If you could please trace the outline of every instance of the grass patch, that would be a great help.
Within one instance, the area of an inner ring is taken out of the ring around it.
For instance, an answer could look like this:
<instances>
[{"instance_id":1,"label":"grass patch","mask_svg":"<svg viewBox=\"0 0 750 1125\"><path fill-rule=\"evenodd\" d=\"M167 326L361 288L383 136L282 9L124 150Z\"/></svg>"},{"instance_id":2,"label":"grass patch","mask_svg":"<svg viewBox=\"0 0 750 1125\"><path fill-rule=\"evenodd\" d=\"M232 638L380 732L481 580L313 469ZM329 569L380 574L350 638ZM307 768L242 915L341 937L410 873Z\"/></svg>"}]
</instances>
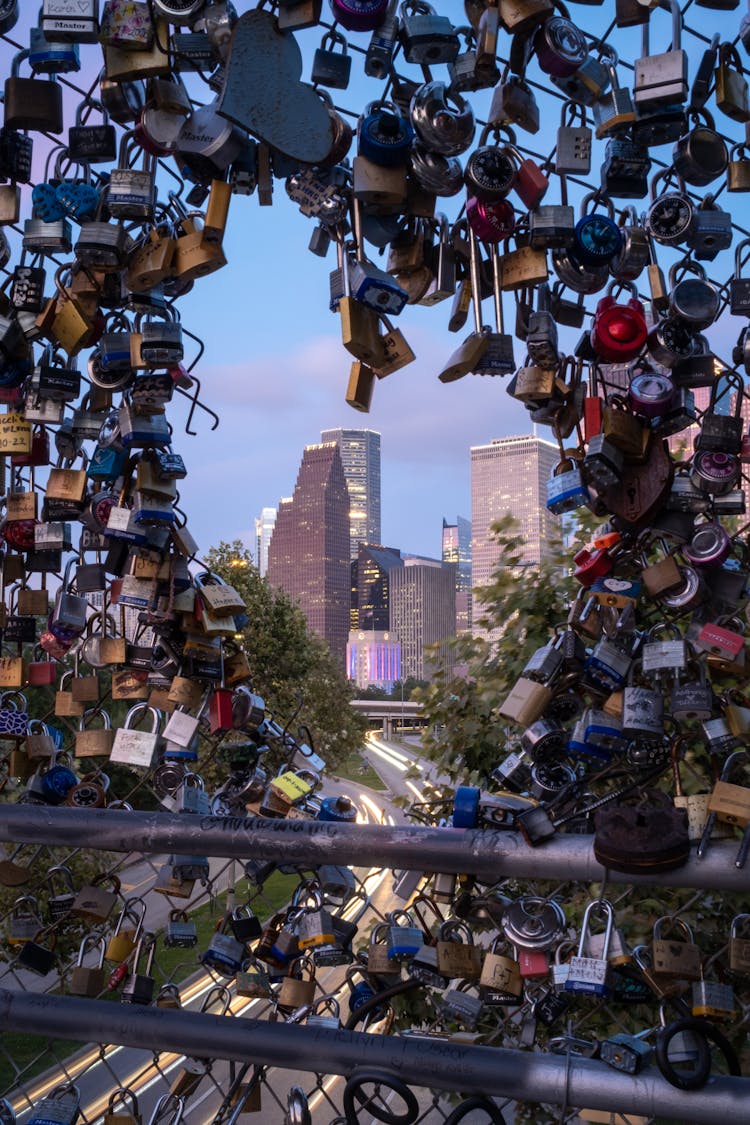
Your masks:
<instances>
[{"instance_id":1,"label":"grass patch","mask_svg":"<svg viewBox=\"0 0 750 1125\"><path fill-rule=\"evenodd\" d=\"M370 788L379 791L383 791L387 789L377 772L363 756L359 751L354 751L341 763L336 768L336 773L338 777Z\"/></svg>"},{"instance_id":2,"label":"grass patch","mask_svg":"<svg viewBox=\"0 0 750 1125\"><path fill-rule=\"evenodd\" d=\"M21 1083L26 1084L55 1064L54 1058L65 1059L76 1051L89 1045L86 1041L50 1040L44 1036L3 1032L0 1038L0 1096ZM158 930L158 943L154 965L155 986L154 998L162 985L168 981L179 985L201 969L199 956L207 947L216 925L226 906L226 891L188 914L196 926L198 941L194 948L170 948L163 945L163 930ZM249 901L255 914L263 921L287 904L299 880L297 876L274 872L260 890L244 879L237 882L235 890L235 905ZM101 999L120 1003L120 990L102 995ZM110 972L115 967L107 962ZM52 994L61 994L58 987Z\"/></svg>"}]
</instances>

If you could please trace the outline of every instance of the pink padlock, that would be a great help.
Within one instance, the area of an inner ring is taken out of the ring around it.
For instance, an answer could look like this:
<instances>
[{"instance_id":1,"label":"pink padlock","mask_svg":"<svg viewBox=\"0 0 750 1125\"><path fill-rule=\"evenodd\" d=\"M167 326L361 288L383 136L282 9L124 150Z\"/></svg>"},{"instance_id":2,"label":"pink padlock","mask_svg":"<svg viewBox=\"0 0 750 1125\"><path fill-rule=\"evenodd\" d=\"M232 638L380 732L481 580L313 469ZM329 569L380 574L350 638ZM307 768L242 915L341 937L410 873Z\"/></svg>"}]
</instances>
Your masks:
<instances>
[{"instance_id":1,"label":"pink padlock","mask_svg":"<svg viewBox=\"0 0 750 1125\"><path fill-rule=\"evenodd\" d=\"M469 224L474 233L480 241L487 243L499 243L508 239L515 229L515 214L512 204L506 199L493 202L481 200L474 196L467 198L466 213Z\"/></svg>"}]
</instances>

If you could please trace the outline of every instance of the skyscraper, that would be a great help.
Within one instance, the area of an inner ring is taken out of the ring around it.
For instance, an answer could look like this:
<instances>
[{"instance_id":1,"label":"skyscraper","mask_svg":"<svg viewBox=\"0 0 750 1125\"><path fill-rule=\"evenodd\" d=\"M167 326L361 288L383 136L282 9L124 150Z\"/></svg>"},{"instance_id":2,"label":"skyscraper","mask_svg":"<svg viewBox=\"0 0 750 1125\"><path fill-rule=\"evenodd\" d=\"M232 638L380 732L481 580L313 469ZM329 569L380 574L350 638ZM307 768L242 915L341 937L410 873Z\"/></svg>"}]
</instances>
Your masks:
<instances>
[{"instance_id":1,"label":"skyscraper","mask_svg":"<svg viewBox=\"0 0 750 1125\"><path fill-rule=\"evenodd\" d=\"M335 442L339 449L350 500L349 520L350 558L357 559L359 542L381 543L381 500L380 433L371 430L345 429L338 428L321 431L321 442Z\"/></svg>"},{"instance_id":2,"label":"skyscraper","mask_svg":"<svg viewBox=\"0 0 750 1125\"><path fill-rule=\"evenodd\" d=\"M442 561L456 564L456 633L469 630L471 625L471 521L457 515L457 522L449 525L443 517L442 540Z\"/></svg>"},{"instance_id":3,"label":"skyscraper","mask_svg":"<svg viewBox=\"0 0 750 1125\"><path fill-rule=\"evenodd\" d=\"M361 544L359 548L357 571L357 628L366 631L379 630L384 631L390 629L390 600L389 577L393 569L403 565L401 552L397 549L365 544Z\"/></svg>"},{"instance_id":4,"label":"skyscraper","mask_svg":"<svg viewBox=\"0 0 750 1125\"><path fill-rule=\"evenodd\" d=\"M416 556L408 556L403 559L403 565L394 568L389 572L391 628L401 642L401 669L403 677L430 678L434 665L424 652L426 645L440 644L439 657L451 674L450 655L446 641L455 635L455 565Z\"/></svg>"},{"instance_id":5,"label":"skyscraper","mask_svg":"<svg viewBox=\"0 0 750 1125\"><path fill-rule=\"evenodd\" d=\"M276 519L276 509L272 507L264 507L260 516L255 518L256 549L256 562L260 575L264 576L267 572L268 564L268 550Z\"/></svg>"},{"instance_id":6,"label":"skyscraper","mask_svg":"<svg viewBox=\"0 0 750 1125\"><path fill-rule=\"evenodd\" d=\"M350 580L349 543L349 499L337 444L330 442L305 447L292 498L280 502L268 553L268 580L298 601L311 628L328 642L332 652L343 664L349 627Z\"/></svg>"},{"instance_id":7,"label":"skyscraper","mask_svg":"<svg viewBox=\"0 0 750 1125\"><path fill-rule=\"evenodd\" d=\"M538 564L547 551L550 538L559 529L559 519L546 509L546 482L560 458L558 447L533 435L496 439L488 444L471 447L472 557L472 589L489 584L493 572L500 560L499 549L490 534L491 524L508 513L516 518L526 545L523 561L529 564Z\"/></svg>"}]
</instances>

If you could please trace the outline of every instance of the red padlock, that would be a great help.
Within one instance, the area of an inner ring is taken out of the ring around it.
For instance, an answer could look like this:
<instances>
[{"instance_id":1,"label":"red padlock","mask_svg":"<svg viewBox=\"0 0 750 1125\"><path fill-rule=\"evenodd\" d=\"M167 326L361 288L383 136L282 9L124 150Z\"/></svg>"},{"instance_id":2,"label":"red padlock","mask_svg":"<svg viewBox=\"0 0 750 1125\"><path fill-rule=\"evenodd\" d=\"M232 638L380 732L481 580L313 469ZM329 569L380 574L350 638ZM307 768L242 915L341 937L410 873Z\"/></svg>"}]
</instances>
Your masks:
<instances>
[{"instance_id":1,"label":"red padlock","mask_svg":"<svg viewBox=\"0 0 750 1125\"><path fill-rule=\"evenodd\" d=\"M549 180L538 165L530 158L522 158L518 152L512 146L508 146L519 161L517 173L513 188L525 207L530 210L535 209L542 201L549 187Z\"/></svg>"},{"instance_id":2,"label":"red padlock","mask_svg":"<svg viewBox=\"0 0 750 1125\"><path fill-rule=\"evenodd\" d=\"M230 730L233 726L232 693L228 688L216 687L211 694L209 705L209 724L211 733Z\"/></svg>"},{"instance_id":3,"label":"red padlock","mask_svg":"<svg viewBox=\"0 0 750 1125\"><path fill-rule=\"evenodd\" d=\"M34 549L35 541L35 528L40 521L33 519L24 519L20 520L7 520L2 529L2 537L9 546L19 551L29 551Z\"/></svg>"},{"instance_id":4,"label":"red padlock","mask_svg":"<svg viewBox=\"0 0 750 1125\"><path fill-rule=\"evenodd\" d=\"M27 677L29 686L50 686L56 684L57 668L56 663L51 660L35 660L30 661L27 668ZM34 651L34 657L38 654L39 648Z\"/></svg>"},{"instance_id":5,"label":"red padlock","mask_svg":"<svg viewBox=\"0 0 750 1125\"><path fill-rule=\"evenodd\" d=\"M602 398L598 396L587 396L584 400L583 418L584 428L584 438L585 442L589 442L591 438L601 433L604 404Z\"/></svg>"},{"instance_id":6,"label":"red padlock","mask_svg":"<svg viewBox=\"0 0 750 1125\"><path fill-rule=\"evenodd\" d=\"M590 587L597 579L606 575L612 571L614 564L612 559L607 551L603 549L595 549L583 548L575 554L573 561L576 565L573 574L574 578L584 587Z\"/></svg>"},{"instance_id":7,"label":"red padlock","mask_svg":"<svg viewBox=\"0 0 750 1125\"><path fill-rule=\"evenodd\" d=\"M729 660L736 659L744 647L745 639L742 634L729 629L716 622L710 622L703 625L693 643L698 651L722 657Z\"/></svg>"},{"instance_id":8,"label":"red padlock","mask_svg":"<svg viewBox=\"0 0 750 1125\"><path fill-rule=\"evenodd\" d=\"M10 459L12 466L28 466L35 467L48 465L50 460L50 442L49 433L44 426L37 426L32 433L31 451L27 453L12 455Z\"/></svg>"},{"instance_id":9,"label":"red padlock","mask_svg":"<svg viewBox=\"0 0 750 1125\"><path fill-rule=\"evenodd\" d=\"M632 360L641 352L648 336L648 332L643 305L637 297L637 291L633 285L619 286L630 290L634 294L626 304L618 304L611 291L616 283L612 282L608 288L607 293L598 303L590 336L592 346L597 355L606 362L617 363Z\"/></svg>"},{"instance_id":10,"label":"red padlock","mask_svg":"<svg viewBox=\"0 0 750 1125\"><path fill-rule=\"evenodd\" d=\"M547 977L550 969L549 957L546 951L520 948L518 952L518 960L520 975L523 979L535 979Z\"/></svg>"}]
</instances>

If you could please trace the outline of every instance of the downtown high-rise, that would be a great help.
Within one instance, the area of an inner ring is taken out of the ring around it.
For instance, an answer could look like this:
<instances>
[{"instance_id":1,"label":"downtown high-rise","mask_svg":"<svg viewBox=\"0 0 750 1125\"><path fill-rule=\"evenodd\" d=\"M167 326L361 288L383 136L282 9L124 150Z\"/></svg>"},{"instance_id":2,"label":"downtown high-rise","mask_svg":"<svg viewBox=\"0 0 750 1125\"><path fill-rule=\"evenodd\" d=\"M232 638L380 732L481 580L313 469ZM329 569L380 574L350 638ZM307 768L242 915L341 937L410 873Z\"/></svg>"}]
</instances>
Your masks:
<instances>
[{"instance_id":1,"label":"downtown high-rise","mask_svg":"<svg viewBox=\"0 0 750 1125\"><path fill-rule=\"evenodd\" d=\"M446 675L451 676L453 669L453 655L448 643L455 635L455 565L438 560L408 555L403 558L402 565L394 567L389 574L389 596L391 628L400 641L402 676L424 680L429 679L438 665L442 665ZM438 645L437 654L426 652L427 646Z\"/></svg>"},{"instance_id":2,"label":"downtown high-rise","mask_svg":"<svg viewBox=\"0 0 750 1125\"><path fill-rule=\"evenodd\" d=\"M472 589L490 584L493 572L501 561L500 550L491 533L492 523L510 513L519 523L518 533L526 541L521 563L536 566L548 552L551 539L559 532L559 519L546 508L546 483L560 459L558 446L531 435L496 439L487 444L470 448L471 467Z\"/></svg>"},{"instance_id":3,"label":"downtown high-rise","mask_svg":"<svg viewBox=\"0 0 750 1125\"><path fill-rule=\"evenodd\" d=\"M268 551L277 515L276 508L270 507L263 507L260 516L255 518L256 551L256 563L260 576L266 576L268 565Z\"/></svg>"},{"instance_id":4,"label":"downtown high-rise","mask_svg":"<svg viewBox=\"0 0 750 1125\"><path fill-rule=\"evenodd\" d=\"M442 561L455 564L456 570L456 633L467 632L471 626L471 521L458 515L455 524L449 524L443 517L442 532Z\"/></svg>"},{"instance_id":5,"label":"downtown high-rise","mask_svg":"<svg viewBox=\"0 0 750 1125\"><path fill-rule=\"evenodd\" d=\"M338 447L334 441L305 447L293 496L280 502L268 553L268 580L272 585L282 589L300 604L311 629L326 640L333 654L343 665L349 628L350 585L349 532L349 497Z\"/></svg>"},{"instance_id":6,"label":"downtown high-rise","mask_svg":"<svg viewBox=\"0 0 750 1125\"><path fill-rule=\"evenodd\" d=\"M352 429L338 428L321 431L321 442L334 442L338 445L349 497L349 557L353 560L358 558L359 543L381 544L381 433L367 429Z\"/></svg>"}]
</instances>

